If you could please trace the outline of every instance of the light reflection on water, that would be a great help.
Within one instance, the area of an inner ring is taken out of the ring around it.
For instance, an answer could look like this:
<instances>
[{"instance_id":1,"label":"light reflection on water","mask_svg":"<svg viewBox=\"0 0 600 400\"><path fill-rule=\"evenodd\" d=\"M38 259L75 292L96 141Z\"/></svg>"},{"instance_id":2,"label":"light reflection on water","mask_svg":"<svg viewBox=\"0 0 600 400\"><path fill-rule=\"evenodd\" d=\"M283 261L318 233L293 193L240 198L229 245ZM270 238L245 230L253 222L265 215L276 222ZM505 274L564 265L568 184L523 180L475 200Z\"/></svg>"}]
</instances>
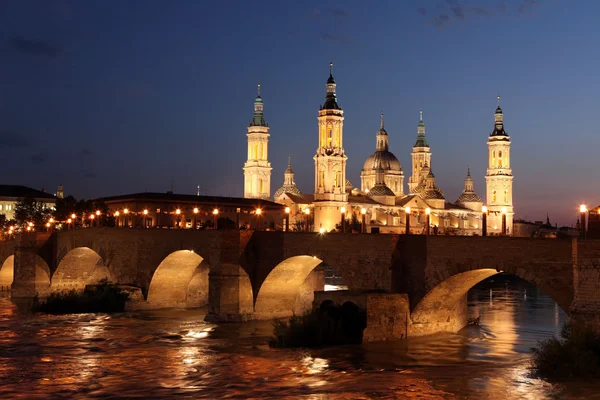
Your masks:
<instances>
[{"instance_id":1,"label":"light reflection on water","mask_svg":"<svg viewBox=\"0 0 600 400\"><path fill-rule=\"evenodd\" d=\"M215 325L203 321L203 310L176 310L108 315L34 316L25 314L6 299L0 300L0 398L76 397L80 398L123 397L162 398L173 396L185 398L242 398L365 399L369 398L486 399L600 398L595 387L587 385L553 385L531 376L529 372L529 350L539 340L558 333L567 316L550 298L525 283L501 278L477 286L469 295L469 317L480 317L481 326L468 328L456 335L448 334L402 342L339 347L313 350L271 350L266 344L272 329L269 322Z\"/></svg>"}]
</instances>

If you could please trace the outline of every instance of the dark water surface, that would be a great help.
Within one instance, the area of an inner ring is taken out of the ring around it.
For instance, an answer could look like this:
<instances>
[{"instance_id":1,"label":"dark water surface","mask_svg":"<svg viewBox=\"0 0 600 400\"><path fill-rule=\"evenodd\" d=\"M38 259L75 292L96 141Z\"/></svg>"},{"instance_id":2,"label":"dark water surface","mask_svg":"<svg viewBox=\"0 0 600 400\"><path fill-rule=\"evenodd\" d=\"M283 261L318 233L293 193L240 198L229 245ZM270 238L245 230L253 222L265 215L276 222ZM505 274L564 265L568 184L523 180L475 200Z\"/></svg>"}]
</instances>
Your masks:
<instances>
[{"instance_id":1,"label":"dark water surface","mask_svg":"<svg viewBox=\"0 0 600 400\"><path fill-rule=\"evenodd\" d=\"M266 344L272 330L269 322L215 325L203 321L204 310L178 310L102 315L45 316L28 314L5 298L0 299L0 398L166 398L171 397L203 399L232 398L357 399L580 399L600 399L600 384L584 383L557 385L532 377L529 371L530 349L539 340L558 333L567 316L551 299L523 281L498 277L477 285L469 294L469 313L481 317L481 326L468 328L460 334L439 336L402 343L350 346L313 350L271 350Z\"/></svg>"}]
</instances>

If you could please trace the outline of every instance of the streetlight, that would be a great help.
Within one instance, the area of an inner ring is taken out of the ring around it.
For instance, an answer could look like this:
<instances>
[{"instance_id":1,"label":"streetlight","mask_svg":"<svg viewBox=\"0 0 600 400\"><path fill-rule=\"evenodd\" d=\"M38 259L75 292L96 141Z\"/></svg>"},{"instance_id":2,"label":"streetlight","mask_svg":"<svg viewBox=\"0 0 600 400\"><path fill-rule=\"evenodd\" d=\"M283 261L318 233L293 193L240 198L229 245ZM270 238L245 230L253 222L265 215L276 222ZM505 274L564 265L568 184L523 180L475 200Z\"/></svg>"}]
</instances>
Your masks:
<instances>
[{"instance_id":1,"label":"streetlight","mask_svg":"<svg viewBox=\"0 0 600 400\"><path fill-rule=\"evenodd\" d=\"M322 236L325 232L325 228L321 227L320 226L319 232Z\"/></svg>"},{"instance_id":2,"label":"streetlight","mask_svg":"<svg viewBox=\"0 0 600 400\"><path fill-rule=\"evenodd\" d=\"M123 225L129 227L129 222L128 217L127 217L129 212L128 208L124 208L123 213L125 214L124 223Z\"/></svg>"},{"instance_id":3,"label":"streetlight","mask_svg":"<svg viewBox=\"0 0 600 400\"><path fill-rule=\"evenodd\" d=\"M51 225L49 221L47 224L46 222L46 227L48 231L50 231L50 227Z\"/></svg>"},{"instance_id":4,"label":"streetlight","mask_svg":"<svg viewBox=\"0 0 600 400\"><path fill-rule=\"evenodd\" d=\"M486 205L482 206L482 236L487 236L487 220L488 210Z\"/></svg>"},{"instance_id":5,"label":"streetlight","mask_svg":"<svg viewBox=\"0 0 600 400\"><path fill-rule=\"evenodd\" d=\"M193 210L194 216L194 224L193 229L195 230L197 226L197 215L199 211L199 210L196 206Z\"/></svg>"},{"instance_id":6,"label":"streetlight","mask_svg":"<svg viewBox=\"0 0 600 400\"><path fill-rule=\"evenodd\" d=\"M405 207L405 215L406 213L405 220L406 230L405 234L408 235L410 234L410 214L411 210L409 206Z\"/></svg>"},{"instance_id":7,"label":"streetlight","mask_svg":"<svg viewBox=\"0 0 600 400\"><path fill-rule=\"evenodd\" d=\"M506 207L503 207L501 211L502 215L502 235L505 236L507 232L506 219L507 214L507 210Z\"/></svg>"},{"instance_id":8,"label":"streetlight","mask_svg":"<svg viewBox=\"0 0 600 400\"><path fill-rule=\"evenodd\" d=\"M71 228L72 219L70 217L67 221L68 225L68 229L72 229Z\"/></svg>"},{"instance_id":9,"label":"streetlight","mask_svg":"<svg viewBox=\"0 0 600 400\"><path fill-rule=\"evenodd\" d=\"M290 207L286 207L285 209L286 217L286 229L285 227L286 232L289 232L289 219L291 210Z\"/></svg>"},{"instance_id":10,"label":"streetlight","mask_svg":"<svg viewBox=\"0 0 600 400\"><path fill-rule=\"evenodd\" d=\"M585 239L586 237L586 218L587 208L585 204L581 204L580 206L581 222L581 230L580 235L581 239Z\"/></svg>"},{"instance_id":11,"label":"streetlight","mask_svg":"<svg viewBox=\"0 0 600 400\"><path fill-rule=\"evenodd\" d=\"M430 235L430 218L431 210L430 208L426 208L425 210L426 218L426 235Z\"/></svg>"},{"instance_id":12,"label":"streetlight","mask_svg":"<svg viewBox=\"0 0 600 400\"><path fill-rule=\"evenodd\" d=\"M54 219L52 217L49 219L49 223L54 223Z\"/></svg>"},{"instance_id":13,"label":"streetlight","mask_svg":"<svg viewBox=\"0 0 600 400\"><path fill-rule=\"evenodd\" d=\"M179 229L181 228L180 223L181 219L180 214L181 214L181 210L178 208L177 210L176 208L175 214L177 215L176 220L178 230Z\"/></svg>"},{"instance_id":14,"label":"streetlight","mask_svg":"<svg viewBox=\"0 0 600 400\"><path fill-rule=\"evenodd\" d=\"M306 218L306 232L310 231L309 230L309 219L310 211L307 207L305 210L304 208L304 214L306 215L305 220Z\"/></svg>"},{"instance_id":15,"label":"streetlight","mask_svg":"<svg viewBox=\"0 0 600 400\"><path fill-rule=\"evenodd\" d=\"M342 233L345 233L345 228L346 220L345 215L346 211L347 211L345 207L341 207L340 212L341 210L341 217Z\"/></svg>"},{"instance_id":16,"label":"streetlight","mask_svg":"<svg viewBox=\"0 0 600 400\"><path fill-rule=\"evenodd\" d=\"M255 212L255 213L257 217L257 230L260 230L260 217L262 213L262 210L259 208L257 208Z\"/></svg>"},{"instance_id":17,"label":"streetlight","mask_svg":"<svg viewBox=\"0 0 600 400\"><path fill-rule=\"evenodd\" d=\"M98 216L98 219L96 223L96 226L99 227L100 221L100 217L99 219L100 214L101 214L99 210L96 211L96 216Z\"/></svg>"},{"instance_id":18,"label":"streetlight","mask_svg":"<svg viewBox=\"0 0 600 400\"><path fill-rule=\"evenodd\" d=\"M361 208L362 220L362 230L361 228L362 233L366 233L366 213L367 211L365 207Z\"/></svg>"},{"instance_id":19,"label":"streetlight","mask_svg":"<svg viewBox=\"0 0 600 400\"><path fill-rule=\"evenodd\" d=\"M148 211L149 210L145 209L143 211L144 218L143 216L143 227L146 228L148 224L147 223L147 219Z\"/></svg>"},{"instance_id":20,"label":"streetlight","mask_svg":"<svg viewBox=\"0 0 600 400\"><path fill-rule=\"evenodd\" d=\"M94 214L91 214L90 216L91 224L90 222L90 227L93 227L93 222L95 217Z\"/></svg>"},{"instance_id":21,"label":"streetlight","mask_svg":"<svg viewBox=\"0 0 600 400\"><path fill-rule=\"evenodd\" d=\"M72 213L71 216L72 222L73 220L73 224L72 228L74 229L75 228L74 223L75 225L76 217L77 217L75 213Z\"/></svg>"},{"instance_id":22,"label":"streetlight","mask_svg":"<svg viewBox=\"0 0 600 400\"><path fill-rule=\"evenodd\" d=\"M217 221L218 223L217 217L219 213L219 210L216 208L215 208L212 213L213 215L213 229L217 229Z\"/></svg>"}]
</instances>

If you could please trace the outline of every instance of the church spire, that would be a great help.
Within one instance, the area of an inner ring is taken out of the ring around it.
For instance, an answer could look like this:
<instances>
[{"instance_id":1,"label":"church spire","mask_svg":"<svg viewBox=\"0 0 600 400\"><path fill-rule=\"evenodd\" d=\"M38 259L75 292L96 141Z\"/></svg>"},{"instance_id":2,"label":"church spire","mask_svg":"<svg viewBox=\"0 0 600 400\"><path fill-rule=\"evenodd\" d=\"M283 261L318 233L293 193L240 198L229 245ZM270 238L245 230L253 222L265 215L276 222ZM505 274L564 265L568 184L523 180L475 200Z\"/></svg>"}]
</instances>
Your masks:
<instances>
[{"instance_id":1,"label":"church spire","mask_svg":"<svg viewBox=\"0 0 600 400\"><path fill-rule=\"evenodd\" d=\"M425 125L423 121L423 112L421 108L420 110L418 128L418 133L417 140L414 146L415 147L429 147L425 135Z\"/></svg>"},{"instance_id":2,"label":"church spire","mask_svg":"<svg viewBox=\"0 0 600 400\"><path fill-rule=\"evenodd\" d=\"M258 82L257 96L254 102L254 116L252 121L249 126L263 126L267 127L268 125L264 119L264 106L263 101L260 95L260 89L261 85Z\"/></svg>"},{"instance_id":3,"label":"church spire","mask_svg":"<svg viewBox=\"0 0 600 400\"><path fill-rule=\"evenodd\" d=\"M504 129L503 122L503 112L500 106L500 96L498 93L497 98L498 103L494 116L495 123L494 126L494 130L491 134L490 136L508 136Z\"/></svg>"},{"instance_id":4,"label":"church spire","mask_svg":"<svg viewBox=\"0 0 600 400\"><path fill-rule=\"evenodd\" d=\"M384 115L382 111L381 116L381 120L380 129L377 133L376 138L377 142L376 147L376 151L388 151L389 146L388 141L388 136L387 132L384 127Z\"/></svg>"},{"instance_id":5,"label":"church spire","mask_svg":"<svg viewBox=\"0 0 600 400\"><path fill-rule=\"evenodd\" d=\"M326 95L325 102L321 109L330 109L341 110L337 102L336 91L336 84L335 80L333 76L333 64L334 63L330 62L330 74L326 84Z\"/></svg>"}]
</instances>

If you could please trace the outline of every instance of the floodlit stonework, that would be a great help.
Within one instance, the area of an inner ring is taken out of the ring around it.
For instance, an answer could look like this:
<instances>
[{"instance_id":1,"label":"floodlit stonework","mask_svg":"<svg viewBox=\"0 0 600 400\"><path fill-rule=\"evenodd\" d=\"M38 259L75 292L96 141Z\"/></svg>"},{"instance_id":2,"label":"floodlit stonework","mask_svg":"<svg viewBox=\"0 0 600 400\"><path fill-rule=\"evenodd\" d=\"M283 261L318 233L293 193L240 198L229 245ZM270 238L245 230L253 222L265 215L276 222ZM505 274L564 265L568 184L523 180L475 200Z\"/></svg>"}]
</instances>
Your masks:
<instances>
[{"instance_id":1,"label":"floodlit stonework","mask_svg":"<svg viewBox=\"0 0 600 400\"><path fill-rule=\"evenodd\" d=\"M264 118L263 101L260 95L260 83L258 86L258 93L254 103L254 117L248 127L247 140L248 145L247 160L244 166L244 197L249 198L270 199L270 182L272 166L268 160L269 127Z\"/></svg>"},{"instance_id":2,"label":"floodlit stonework","mask_svg":"<svg viewBox=\"0 0 600 400\"><path fill-rule=\"evenodd\" d=\"M502 229L502 214L506 212L506 228L509 235L513 232L513 220L514 212L512 196L513 178L510 157L510 137L504 129L503 112L500 106L500 96L498 96L498 105L495 114L495 122L494 129L488 139L488 167L486 177L486 198L489 215L487 220L488 230L490 234L500 234Z\"/></svg>"},{"instance_id":3,"label":"floodlit stonework","mask_svg":"<svg viewBox=\"0 0 600 400\"><path fill-rule=\"evenodd\" d=\"M389 149L389 136L385 128L382 113L380 129L376 132L376 150L365 160L360 177L360 188L355 188L346 177L346 164L348 159L343 146L343 127L344 115L337 99L337 86L330 64L330 75L327 81L325 103L320 107L318 119L318 147L314 159L315 163L314 194L302 194L295 184L290 164L284 175L284 185L275 193L274 201L289 209L288 215L290 230L319 232L324 233L334 231L354 231L374 233L425 233L429 230L430 234L482 235L484 201L476 192L470 168L468 169L463 192L456 201L450 202L438 185L432 168L432 152L426 133L422 109L419 114L416 140L411 153L412 162L407 193L404 189L404 172L398 159ZM512 201L512 171L510 167L510 139L503 128L502 111L498 105L495 118L496 127L490 136L488 143L490 158L486 179L486 186L488 210L488 234L497 235L502 233L502 210L506 209L508 234L512 233L513 208ZM285 220L280 224L285 227ZM409 223L407 227L407 212Z\"/></svg>"}]
</instances>

